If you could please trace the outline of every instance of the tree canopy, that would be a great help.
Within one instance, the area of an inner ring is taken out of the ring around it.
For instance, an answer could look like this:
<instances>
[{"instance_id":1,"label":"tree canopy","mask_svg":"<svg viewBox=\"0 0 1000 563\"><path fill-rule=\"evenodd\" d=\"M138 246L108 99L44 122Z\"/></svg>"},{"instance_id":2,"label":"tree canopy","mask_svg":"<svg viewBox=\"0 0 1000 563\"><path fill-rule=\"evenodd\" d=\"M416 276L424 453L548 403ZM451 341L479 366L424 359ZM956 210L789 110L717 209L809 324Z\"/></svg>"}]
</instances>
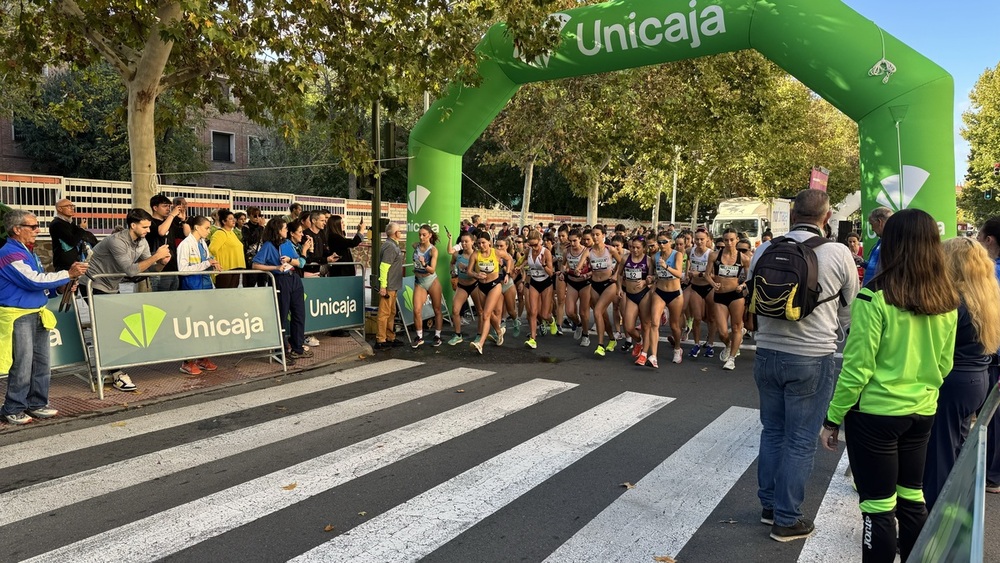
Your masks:
<instances>
[{"instance_id":1,"label":"tree canopy","mask_svg":"<svg viewBox=\"0 0 1000 563\"><path fill-rule=\"evenodd\" d=\"M24 0L18 3L0 2L0 64L5 88L17 88L38 80L46 67L66 65L82 69L104 60L117 72L127 91L126 115L134 201L147 201L155 189L157 177L154 112L156 99L169 90L181 106L202 108L210 103L223 112L235 106L255 122L283 127L282 135L290 137L309 126L304 99L307 84L325 67L335 79L317 118L330 120L334 126L330 141L340 150L345 168L371 172L370 149L356 134L358 109L377 101L392 110L422 91L437 92L453 79L475 80L476 56L474 49L487 26L504 19L525 56L535 56L557 38L557 26L543 17L555 3L545 0L485 1L458 4L441 0L357 0L349 3L306 0L263 0L251 2L230 2L219 0L164 0L137 2L130 0Z\"/></svg>"},{"instance_id":2,"label":"tree canopy","mask_svg":"<svg viewBox=\"0 0 1000 563\"><path fill-rule=\"evenodd\" d=\"M1000 65L983 72L970 94L970 109L963 114L963 123L962 136L971 144L964 186L958 200L959 209L978 225L990 217L1000 216L1000 207L995 198L1000 195L1000 176L994 175L994 164L1000 161ZM993 199L987 200L985 195L989 189L993 190Z\"/></svg>"}]
</instances>

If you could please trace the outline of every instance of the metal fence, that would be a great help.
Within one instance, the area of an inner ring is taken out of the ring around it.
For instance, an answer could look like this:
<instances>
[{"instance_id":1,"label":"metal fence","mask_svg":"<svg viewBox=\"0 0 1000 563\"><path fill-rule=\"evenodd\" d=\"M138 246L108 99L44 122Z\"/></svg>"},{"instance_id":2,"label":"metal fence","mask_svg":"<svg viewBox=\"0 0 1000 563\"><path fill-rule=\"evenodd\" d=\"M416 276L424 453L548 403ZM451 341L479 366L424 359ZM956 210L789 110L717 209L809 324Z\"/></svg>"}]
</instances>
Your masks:
<instances>
[{"instance_id":1,"label":"metal fence","mask_svg":"<svg viewBox=\"0 0 1000 563\"><path fill-rule=\"evenodd\" d=\"M130 182L122 182L50 176L0 173L0 202L12 207L29 211L37 216L42 227L41 234L47 235L49 222L55 217L55 203L66 196L76 204L76 217L88 220L88 230L99 236L107 235L123 224L125 216L132 207L132 186ZM265 216L287 215L291 203L299 203L304 210L328 209L334 214L344 216L346 225L356 225L361 218L368 225L372 225L371 201L274 192L259 192L191 186L160 185L160 191L169 198L184 197L187 201L192 214L208 215L221 207L241 212L252 206L260 207ZM461 219L469 219L478 214L486 224L519 223L520 212L489 208L465 208L461 209ZM380 218L404 223L408 217L406 203L382 202ZM567 222L586 224L586 217L539 213L528 213L528 220L533 223ZM623 223L630 228L639 222L614 218L599 218L599 222L609 224Z\"/></svg>"}]
</instances>

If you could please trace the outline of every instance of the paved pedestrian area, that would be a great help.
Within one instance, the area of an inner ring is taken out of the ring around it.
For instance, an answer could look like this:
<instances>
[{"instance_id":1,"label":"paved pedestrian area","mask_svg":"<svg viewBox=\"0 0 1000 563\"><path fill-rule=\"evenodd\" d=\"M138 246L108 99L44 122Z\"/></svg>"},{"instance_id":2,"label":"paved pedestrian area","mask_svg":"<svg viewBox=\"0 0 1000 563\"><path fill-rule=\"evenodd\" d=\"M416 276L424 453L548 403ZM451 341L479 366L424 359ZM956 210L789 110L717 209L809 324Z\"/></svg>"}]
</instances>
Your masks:
<instances>
[{"instance_id":1,"label":"paved pedestrian area","mask_svg":"<svg viewBox=\"0 0 1000 563\"><path fill-rule=\"evenodd\" d=\"M252 380L283 375L280 363L271 361L262 352L238 355L212 357L219 369L193 377L179 371L180 361L131 367L126 370L139 390L132 392L123 392L106 383L103 400L98 399L98 395L86 381L86 377L78 377L74 373L86 373L83 366L54 373L50 390L50 406L59 410L59 415L51 421L33 421L32 424L52 424L66 418L133 408L202 391L211 388L239 385ZM315 335L321 344L311 349L314 354L313 358L300 358L293 366L289 366L288 373L297 373L325 365L354 359L371 353L370 346L354 332L347 336ZM0 435L14 431L18 428L3 424L0 428ZM0 379L0 393L6 393L6 379Z\"/></svg>"}]
</instances>

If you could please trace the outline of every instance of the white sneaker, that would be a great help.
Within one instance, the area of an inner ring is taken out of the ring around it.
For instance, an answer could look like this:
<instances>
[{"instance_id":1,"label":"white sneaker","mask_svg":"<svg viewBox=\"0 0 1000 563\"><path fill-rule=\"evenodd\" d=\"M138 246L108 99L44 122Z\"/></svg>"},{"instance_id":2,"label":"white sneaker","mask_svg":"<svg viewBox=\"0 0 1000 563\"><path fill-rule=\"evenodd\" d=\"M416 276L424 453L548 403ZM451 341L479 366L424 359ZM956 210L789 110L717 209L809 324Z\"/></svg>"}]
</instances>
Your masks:
<instances>
[{"instance_id":1,"label":"white sneaker","mask_svg":"<svg viewBox=\"0 0 1000 563\"><path fill-rule=\"evenodd\" d=\"M305 339L304 344L311 347L316 347L320 345L318 339L313 336L310 336Z\"/></svg>"},{"instance_id":2,"label":"white sneaker","mask_svg":"<svg viewBox=\"0 0 1000 563\"><path fill-rule=\"evenodd\" d=\"M580 340L582 337L583 332L581 326L577 326L575 330L574 331L574 335L573 335L575 340Z\"/></svg>"},{"instance_id":3,"label":"white sneaker","mask_svg":"<svg viewBox=\"0 0 1000 563\"><path fill-rule=\"evenodd\" d=\"M673 363L678 364L682 363L683 350L681 349L676 349L674 350L673 359Z\"/></svg>"},{"instance_id":4,"label":"white sneaker","mask_svg":"<svg viewBox=\"0 0 1000 563\"><path fill-rule=\"evenodd\" d=\"M735 368L735 362L733 358L729 358L725 363L723 367L724 370L734 370Z\"/></svg>"},{"instance_id":5,"label":"white sneaker","mask_svg":"<svg viewBox=\"0 0 1000 563\"><path fill-rule=\"evenodd\" d=\"M730 358L731 354L730 353L729 346L725 345L722 351L719 356L720 361L725 362L727 362Z\"/></svg>"},{"instance_id":6,"label":"white sneaker","mask_svg":"<svg viewBox=\"0 0 1000 563\"><path fill-rule=\"evenodd\" d=\"M137 390L137 386L134 385L127 373L119 370L113 374L113 386L120 391L129 392L133 392Z\"/></svg>"},{"instance_id":7,"label":"white sneaker","mask_svg":"<svg viewBox=\"0 0 1000 563\"><path fill-rule=\"evenodd\" d=\"M590 345L590 340L589 336L583 336L580 340L580 346L583 347L589 347Z\"/></svg>"},{"instance_id":8,"label":"white sneaker","mask_svg":"<svg viewBox=\"0 0 1000 563\"><path fill-rule=\"evenodd\" d=\"M496 341L496 345L498 346L502 346L504 341L504 336L506 331L506 327L502 325L501 326Z\"/></svg>"}]
</instances>

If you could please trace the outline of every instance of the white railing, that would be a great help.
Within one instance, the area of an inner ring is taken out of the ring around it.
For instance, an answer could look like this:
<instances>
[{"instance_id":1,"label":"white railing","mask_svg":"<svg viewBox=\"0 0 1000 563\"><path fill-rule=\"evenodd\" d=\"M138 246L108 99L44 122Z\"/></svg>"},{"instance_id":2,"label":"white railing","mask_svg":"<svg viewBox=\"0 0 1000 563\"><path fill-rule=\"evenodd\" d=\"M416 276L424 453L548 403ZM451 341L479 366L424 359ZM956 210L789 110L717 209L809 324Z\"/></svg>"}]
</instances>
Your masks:
<instances>
[{"instance_id":1,"label":"white railing","mask_svg":"<svg viewBox=\"0 0 1000 563\"><path fill-rule=\"evenodd\" d=\"M30 211L38 217L42 226L42 234L47 235L49 222L55 217L55 203L66 196L76 204L76 217L88 220L88 229L100 236L108 234L122 224L127 213L132 207L132 184L125 182L0 172L0 202L11 207ZM161 192L169 198L184 197L187 201L192 214L207 215L220 208L242 211L251 206L258 206L266 216L286 215L291 203L299 203L305 210L328 209L334 214L343 216L349 229L361 219L371 226L371 201L274 192L259 192L191 186L159 185ZM461 219L469 219L478 214L486 224L517 223L521 217L519 212L489 208L463 208L461 210ZM533 223L586 223L586 217L541 213L528 213L528 220ZM406 203L382 202L381 218L397 222L406 222ZM636 225L636 221L611 218L600 218L600 222L613 225L622 223L630 228Z\"/></svg>"}]
</instances>

